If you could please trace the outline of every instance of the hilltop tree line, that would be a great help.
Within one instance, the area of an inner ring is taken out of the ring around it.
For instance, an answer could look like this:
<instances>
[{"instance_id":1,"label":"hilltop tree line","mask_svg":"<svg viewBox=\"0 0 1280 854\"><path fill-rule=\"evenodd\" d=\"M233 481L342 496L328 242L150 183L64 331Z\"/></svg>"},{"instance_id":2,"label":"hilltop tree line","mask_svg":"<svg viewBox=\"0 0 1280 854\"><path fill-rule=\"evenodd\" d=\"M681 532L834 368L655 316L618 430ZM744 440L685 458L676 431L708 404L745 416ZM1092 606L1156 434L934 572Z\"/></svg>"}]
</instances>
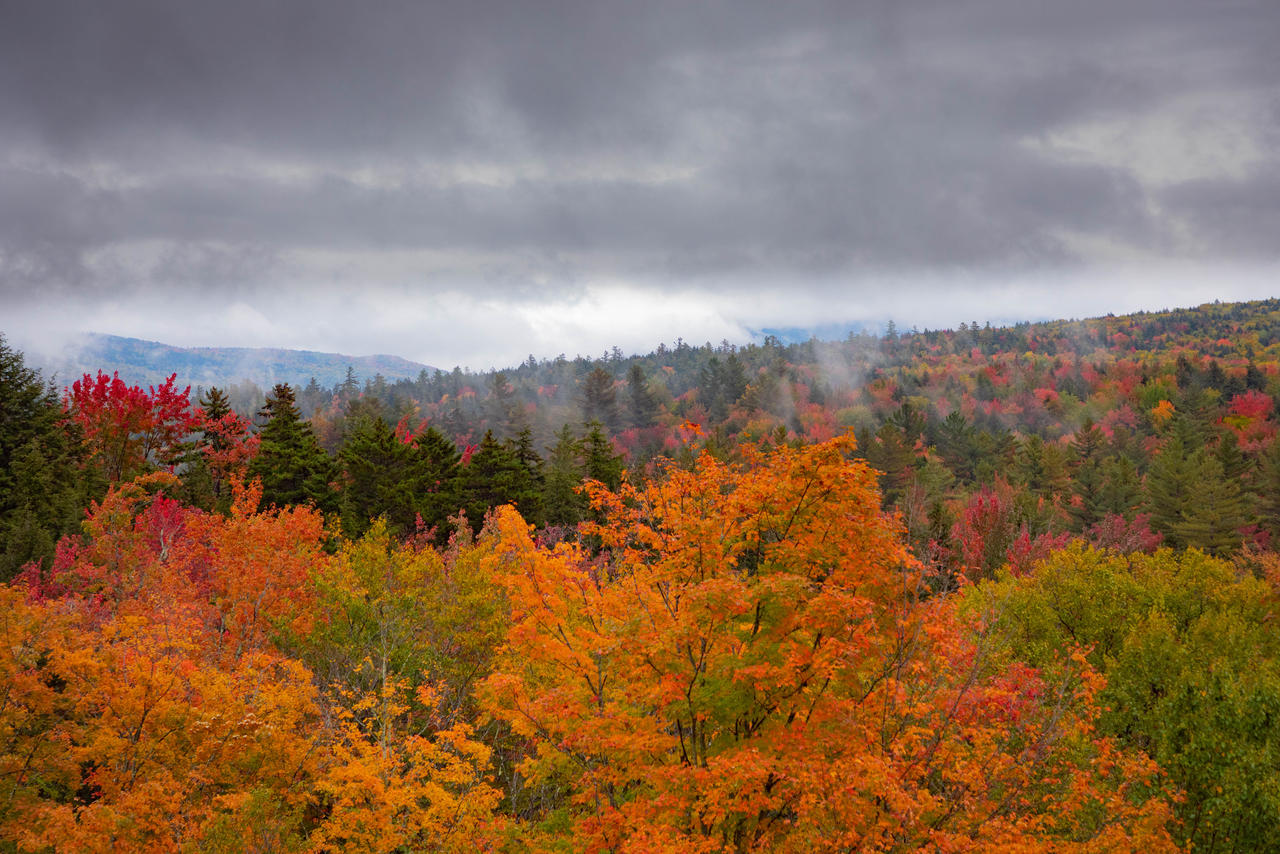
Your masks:
<instances>
[{"instance_id":1,"label":"hilltop tree line","mask_svg":"<svg viewBox=\"0 0 1280 854\"><path fill-rule=\"evenodd\" d=\"M697 429L697 449L731 460L740 445L772 440L814 443L853 429L862 455L880 472L885 502L903 512L916 552L957 569L980 552L989 572L1020 552L1034 555L1066 536L1083 536L1100 545L1193 545L1222 556L1265 546L1280 533L1280 449L1274 441L1280 395L1280 300L1095 319L994 327L974 323L943 331L889 330L881 337L853 333L845 341L692 346L682 341L643 356L626 357L617 349L597 359L531 359L512 369L479 374L455 370L393 383L355 378L329 390L312 383L298 392L297 402L323 448L336 455L349 432L347 422L376 405L388 423L427 425L463 449L491 434L500 442L522 441L546 459L566 424L580 436L591 421L636 473L662 456L689 459L690 424Z\"/></svg>"}]
</instances>

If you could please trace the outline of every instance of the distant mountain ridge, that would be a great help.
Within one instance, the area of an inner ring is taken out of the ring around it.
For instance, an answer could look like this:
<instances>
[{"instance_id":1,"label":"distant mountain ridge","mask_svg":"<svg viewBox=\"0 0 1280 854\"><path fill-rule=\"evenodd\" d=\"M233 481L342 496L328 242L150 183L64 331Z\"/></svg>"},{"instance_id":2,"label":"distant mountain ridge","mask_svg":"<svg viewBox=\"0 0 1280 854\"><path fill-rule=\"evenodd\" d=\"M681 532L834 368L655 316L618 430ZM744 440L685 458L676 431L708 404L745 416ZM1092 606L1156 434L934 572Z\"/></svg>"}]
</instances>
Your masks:
<instances>
[{"instance_id":1,"label":"distant mountain ridge","mask_svg":"<svg viewBox=\"0 0 1280 854\"><path fill-rule=\"evenodd\" d=\"M146 340L103 334L88 334L75 347L55 357L29 353L30 362L62 386L87 373L93 374L100 369L108 373L115 372L131 384L154 384L177 372L179 384L205 387L230 385L247 380L265 389L281 381L303 387L314 377L321 386L331 387L344 381L349 366L361 382L380 374L389 381L417 378L422 371L435 372L434 367L392 355L355 356L335 353L277 348L209 347L182 347Z\"/></svg>"}]
</instances>

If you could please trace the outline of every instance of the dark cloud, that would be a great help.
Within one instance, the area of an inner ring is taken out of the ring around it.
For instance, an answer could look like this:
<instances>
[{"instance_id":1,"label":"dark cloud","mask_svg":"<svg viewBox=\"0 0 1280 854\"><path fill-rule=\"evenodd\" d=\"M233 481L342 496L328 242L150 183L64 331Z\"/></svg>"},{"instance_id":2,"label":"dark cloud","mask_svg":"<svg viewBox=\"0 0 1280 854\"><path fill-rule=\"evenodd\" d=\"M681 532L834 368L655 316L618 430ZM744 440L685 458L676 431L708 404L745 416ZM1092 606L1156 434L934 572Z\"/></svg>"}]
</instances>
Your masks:
<instances>
[{"instance_id":1,"label":"dark cloud","mask_svg":"<svg viewBox=\"0 0 1280 854\"><path fill-rule=\"evenodd\" d=\"M218 2L0 2L0 298L10 302L184 289L248 297L260 288L491 289L497 299L535 300L546 292L581 296L602 280L670 290L733 281L816 289L853 287L886 270L919 276L1087 269L1115 258L1180 258L1189 263L1273 263L1279 211L1280 7L1272 2L947 0L840 2L689 2L685 0L469 3L225 0Z\"/></svg>"}]
</instances>

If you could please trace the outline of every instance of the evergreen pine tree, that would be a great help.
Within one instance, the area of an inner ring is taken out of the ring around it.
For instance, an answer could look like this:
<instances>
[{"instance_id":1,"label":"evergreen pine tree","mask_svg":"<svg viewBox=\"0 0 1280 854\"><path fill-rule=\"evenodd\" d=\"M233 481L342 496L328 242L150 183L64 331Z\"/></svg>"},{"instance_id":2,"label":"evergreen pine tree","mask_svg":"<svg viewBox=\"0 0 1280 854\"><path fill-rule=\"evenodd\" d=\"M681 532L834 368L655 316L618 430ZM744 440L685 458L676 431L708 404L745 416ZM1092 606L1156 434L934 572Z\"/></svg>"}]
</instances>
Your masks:
<instances>
[{"instance_id":1,"label":"evergreen pine tree","mask_svg":"<svg viewBox=\"0 0 1280 854\"><path fill-rule=\"evenodd\" d=\"M616 431L619 426L619 415L613 376L601 367L595 367L582 382L582 397L583 419L586 424L596 420L611 431Z\"/></svg>"},{"instance_id":2,"label":"evergreen pine tree","mask_svg":"<svg viewBox=\"0 0 1280 854\"><path fill-rule=\"evenodd\" d=\"M616 490L620 487L624 468L622 456L616 453L601 424L594 422L588 424L588 431L582 442L582 457L584 473L587 478L599 481L611 490Z\"/></svg>"},{"instance_id":3,"label":"evergreen pine tree","mask_svg":"<svg viewBox=\"0 0 1280 854\"><path fill-rule=\"evenodd\" d=\"M81 450L73 426L65 424L62 406L52 387L43 383L39 373L27 367L21 353L8 347L0 335L0 582L9 580L27 561L51 559L57 539L76 528L82 508L89 498L87 485L80 473Z\"/></svg>"},{"instance_id":4,"label":"evergreen pine tree","mask_svg":"<svg viewBox=\"0 0 1280 854\"><path fill-rule=\"evenodd\" d=\"M372 519L382 516L386 518L388 529L394 536L403 536L413 532L419 508L419 495L425 489L422 459L413 446L401 441L382 417L361 417L351 428L339 452L339 459L344 477L340 503L344 533L353 538L361 536L369 527Z\"/></svg>"},{"instance_id":5,"label":"evergreen pine tree","mask_svg":"<svg viewBox=\"0 0 1280 854\"><path fill-rule=\"evenodd\" d=\"M1238 438L1234 431L1227 429L1220 434L1214 454L1223 471L1223 476L1230 480L1243 483L1252 469L1252 463L1244 454L1240 448Z\"/></svg>"},{"instance_id":6,"label":"evergreen pine tree","mask_svg":"<svg viewBox=\"0 0 1280 854\"><path fill-rule=\"evenodd\" d=\"M879 479L883 500L886 506L897 503L903 497L903 491L911 479L917 458L914 448L907 440L901 429L891 422L885 422L865 450L867 462L880 473Z\"/></svg>"},{"instance_id":7,"label":"evergreen pine tree","mask_svg":"<svg viewBox=\"0 0 1280 854\"><path fill-rule=\"evenodd\" d=\"M1248 501L1239 481L1225 478L1221 462L1197 442L1197 427L1180 416L1174 423L1171 436L1149 470L1146 483L1147 499L1154 529L1164 534L1166 543L1174 547L1195 547L1215 555L1227 554L1239 547L1242 539L1239 530L1252 522Z\"/></svg>"},{"instance_id":8,"label":"evergreen pine tree","mask_svg":"<svg viewBox=\"0 0 1280 854\"><path fill-rule=\"evenodd\" d=\"M974 479L977 460L976 437L976 430L964 415L957 410L953 410L942 421L938 430L937 449L943 460L960 481L970 484Z\"/></svg>"},{"instance_id":9,"label":"evergreen pine tree","mask_svg":"<svg viewBox=\"0 0 1280 854\"><path fill-rule=\"evenodd\" d=\"M461 454L454 443L434 427L430 427L415 439L414 444L421 468L421 492L418 497L418 507L424 523L435 528L438 541L444 543L449 535L448 520L462 507L461 486Z\"/></svg>"},{"instance_id":10,"label":"evergreen pine tree","mask_svg":"<svg viewBox=\"0 0 1280 854\"><path fill-rule=\"evenodd\" d=\"M1115 514L1131 520L1143 501L1143 489L1137 468L1128 456L1122 455L1109 458L1102 465L1102 486L1098 495L1097 512L1099 516Z\"/></svg>"},{"instance_id":11,"label":"evergreen pine tree","mask_svg":"<svg viewBox=\"0 0 1280 854\"><path fill-rule=\"evenodd\" d=\"M491 375L488 382L489 392L486 404L486 414L491 427L502 437L511 438L517 435L524 425L515 423L522 420L523 413L515 397L515 391L504 372L498 371Z\"/></svg>"},{"instance_id":12,"label":"evergreen pine tree","mask_svg":"<svg viewBox=\"0 0 1280 854\"><path fill-rule=\"evenodd\" d=\"M659 408L658 403L650 390L642 367L637 363L633 363L630 368L628 376L628 387L630 396L632 425L640 429L646 429L653 426L656 422Z\"/></svg>"},{"instance_id":13,"label":"evergreen pine tree","mask_svg":"<svg viewBox=\"0 0 1280 854\"><path fill-rule=\"evenodd\" d=\"M1031 495L1051 501L1057 499L1065 501L1070 488L1070 483L1066 460L1058 446L1046 444L1040 436L1033 434L1021 442L1015 459L1014 472L1016 477Z\"/></svg>"},{"instance_id":14,"label":"evergreen pine tree","mask_svg":"<svg viewBox=\"0 0 1280 854\"><path fill-rule=\"evenodd\" d=\"M1105 438L1092 419L1087 419L1074 436L1070 446L1070 459L1072 491L1076 499L1068 508L1076 531L1085 530L1100 521L1105 512L1102 507L1105 478L1103 467L1103 457Z\"/></svg>"},{"instance_id":15,"label":"evergreen pine tree","mask_svg":"<svg viewBox=\"0 0 1280 854\"><path fill-rule=\"evenodd\" d=\"M546 524L546 519L544 495L546 486L544 462L533 446L532 429L525 427L514 438L507 441L506 445L526 472L529 484L529 494L520 508L523 518L530 524L540 527Z\"/></svg>"},{"instance_id":16,"label":"evergreen pine tree","mask_svg":"<svg viewBox=\"0 0 1280 854\"><path fill-rule=\"evenodd\" d=\"M319 445L307 422L301 419L295 403L294 394L289 384L277 384L258 415L267 419L259 431L260 439L259 451L249 468L250 475L262 479L263 501L280 507L310 503L325 513L338 511L337 495L331 484L337 479L338 471L334 462Z\"/></svg>"},{"instance_id":17,"label":"evergreen pine tree","mask_svg":"<svg viewBox=\"0 0 1280 854\"><path fill-rule=\"evenodd\" d=\"M215 453L224 451L228 443L227 437L215 432L201 432L191 440L181 468L183 502L209 511L224 504L229 496L229 485L215 478L206 461L206 449ZM211 387L197 399L197 404L203 414L203 422L208 423L216 422L231 413L231 408L225 393L217 387Z\"/></svg>"},{"instance_id":18,"label":"evergreen pine tree","mask_svg":"<svg viewBox=\"0 0 1280 854\"><path fill-rule=\"evenodd\" d=\"M526 467L517 457L510 447L497 441L492 432L488 431L462 471L461 476L462 497L468 520L476 532L480 530L487 512L492 508L511 503L523 515L536 512L541 497Z\"/></svg>"},{"instance_id":19,"label":"evergreen pine tree","mask_svg":"<svg viewBox=\"0 0 1280 854\"><path fill-rule=\"evenodd\" d=\"M555 434L556 444L550 448L546 464L546 479L544 491L544 506L547 525L574 526L584 518L586 504L582 495L577 491L585 476L585 471L580 461L582 453L581 442L574 436L570 426L566 424Z\"/></svg>"}]
</instances>

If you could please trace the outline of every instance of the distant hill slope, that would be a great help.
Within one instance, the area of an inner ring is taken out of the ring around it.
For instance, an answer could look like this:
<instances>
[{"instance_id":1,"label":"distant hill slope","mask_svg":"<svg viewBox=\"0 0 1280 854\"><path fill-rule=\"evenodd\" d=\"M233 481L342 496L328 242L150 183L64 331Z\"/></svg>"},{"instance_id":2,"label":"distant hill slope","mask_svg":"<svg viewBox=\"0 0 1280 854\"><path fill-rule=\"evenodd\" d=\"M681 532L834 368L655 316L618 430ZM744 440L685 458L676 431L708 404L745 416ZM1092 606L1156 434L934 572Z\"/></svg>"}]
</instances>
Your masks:
<instances>
[{"instance_id":1,"label":"distant hill slope","mask_svg":"<svg viewBox=\"0 0 1280 854\"><path fill-rule=\"evenodd\" d=\"M185 348L151 341L109 335L91 334L82 339L75 350L53 357L30 353L29 360L49 377L55 374L59 385L67 384L84 373L117 372L130 383L149 384L160 382L176 371L181 385L203 386L227 386L247 379L266 390L280 381L299 386L306 385L313 376L321 386L333 386L343 381L350 366L361 381L380 374L389 381L417 378L422 371L433 372L433 367L391 355L356 356L312 351L268 348L210 347Z\"/></svg>"}]
</instances>

